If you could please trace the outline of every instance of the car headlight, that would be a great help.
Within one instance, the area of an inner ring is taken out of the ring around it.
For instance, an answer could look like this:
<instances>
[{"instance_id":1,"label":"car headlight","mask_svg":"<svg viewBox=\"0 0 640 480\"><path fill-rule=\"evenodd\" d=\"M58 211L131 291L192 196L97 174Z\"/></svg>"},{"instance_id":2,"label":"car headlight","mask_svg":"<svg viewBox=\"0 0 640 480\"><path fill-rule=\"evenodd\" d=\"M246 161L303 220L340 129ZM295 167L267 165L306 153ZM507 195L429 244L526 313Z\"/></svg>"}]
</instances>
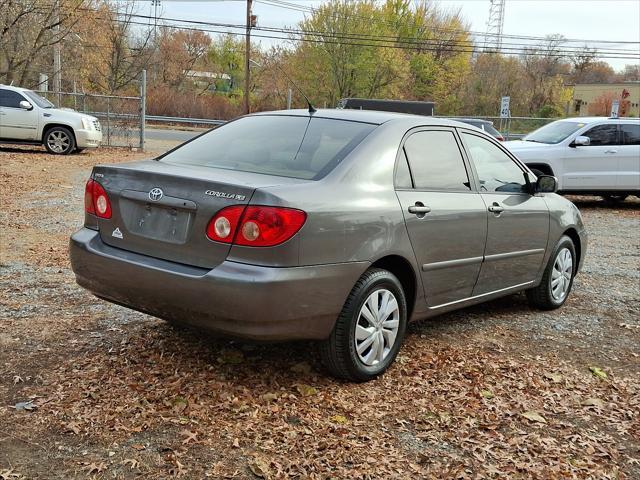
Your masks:
<instances>
[{"instance_id":1,"label":"car headlight","mask_svg":"<svg viewBox=\"0 0 640 480\"><path fill-rule=\"evenodd\" d=\"M93 124L92 120L86 117L82 117L82 124L84 129L87 130L92 130L93 128Z\"/></svg>"}]
</instances>

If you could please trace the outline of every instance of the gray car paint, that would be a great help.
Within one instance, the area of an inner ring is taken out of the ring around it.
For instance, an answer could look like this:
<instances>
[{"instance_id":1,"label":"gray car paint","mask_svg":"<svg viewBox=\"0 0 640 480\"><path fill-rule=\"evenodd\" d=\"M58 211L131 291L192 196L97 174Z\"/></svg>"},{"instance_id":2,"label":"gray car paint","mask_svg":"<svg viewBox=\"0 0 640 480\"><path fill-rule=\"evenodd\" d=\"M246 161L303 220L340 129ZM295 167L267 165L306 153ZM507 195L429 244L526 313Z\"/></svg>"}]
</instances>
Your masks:
<instances>
[{"instance_id":1,"label":"gray car paint","mask_svg":"<svg viewBox=\"0 0 640 480\"><path fill-rule=\"evenodd\" d=\"M351 289L361 274L375 262L391 256L402 258L414 273L416 292L411 319L424 318L535 286L540 283L545 264L560 237L569 230L580 242L580 265L586 251L586 236L579 212L571 202L555 194L497 194L506 211L494 219L486 204L496 198L479 194L470 160L474 190L463 194L394 189L394 169L402 140L412 129L437 127L478 132L464 124L442 119L390 113L350 110L319 110L314 116L380 124L376 129L325 178L315 181L165 163L153 160L95 168L92 174L109 193L114 212L113 219L103 220L87 214L85 226L70 239L71 262L79 284L103 298L165 318L243 337L284 340L297 338L326 339ZM307 223L292 239L276 247L259 248L221 244L208 240L204 234L208 221L221 207L244 203L293 207L307 211ZM120 214L123 190L147 192L156 186L164 189L165 195L197 204L187 237L180 243L145 238L129 231ZM433 210L421 220L406 210L419 199ZM244 195L243 201L205 196L208 189ZM307 110L256 114L309 116ZM488 135L478 133L501 148L527 171L515 158ZM122 229L124 239L113 237L113 229Z\"/></svg>"}]
</instances>

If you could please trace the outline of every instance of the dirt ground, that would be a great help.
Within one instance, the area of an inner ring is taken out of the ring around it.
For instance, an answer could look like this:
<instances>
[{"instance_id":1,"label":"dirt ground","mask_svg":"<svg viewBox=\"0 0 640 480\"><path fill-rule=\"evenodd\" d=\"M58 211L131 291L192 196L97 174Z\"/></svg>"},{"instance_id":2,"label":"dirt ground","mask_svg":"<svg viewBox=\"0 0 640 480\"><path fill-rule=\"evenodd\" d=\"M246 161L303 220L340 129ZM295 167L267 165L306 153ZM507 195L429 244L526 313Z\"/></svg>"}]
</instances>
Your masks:
<instances>
[{"instance_id":1,"label":"dirt ground","mask_svg":"<svg viewBox=\"0 0 640 480\"><path fill-rule=\"evenodd\" d=\"M145 154L106 149L67 157L48 156L39 148L0 149L0 479L141 478L601 478L640 479L640 201L635 199L613 209L598 199L575 198L590 233L585 269L577 278L567 306L555 312L532 311L521 294L412 325L398 360L386 375L368 384L348 384L328 378L321 370L313 343L254 345L214 339L99 300L75 285L67 254L68 236L83 223L83 187L93 164L142 158Z\"/></svg>"}]
</instances>

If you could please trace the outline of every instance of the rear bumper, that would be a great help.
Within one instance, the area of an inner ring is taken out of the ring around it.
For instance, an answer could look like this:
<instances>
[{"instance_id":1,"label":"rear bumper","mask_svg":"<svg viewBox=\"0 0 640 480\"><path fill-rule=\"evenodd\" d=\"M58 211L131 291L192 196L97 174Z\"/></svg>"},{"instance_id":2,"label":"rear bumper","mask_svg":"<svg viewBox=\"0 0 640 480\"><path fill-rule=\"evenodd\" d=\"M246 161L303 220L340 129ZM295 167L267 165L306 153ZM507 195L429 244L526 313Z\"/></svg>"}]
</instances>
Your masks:
<instances>
[{"instance_id":1,"label":"rear bumper","mask_svg":"<svg viewBox=\"0 0 640 480\"><path fill-rule=\"evenodd\" d=\"M78 284L104 299L162 318L238 337L260 340L322 339L328 337L350 291L357 280L368 266L368 262L360 262L289 268L272 268L225 261L211 270L187 266L111 247L103 243L98 232L84 227L70 238L71 264Z\"/></svg>"},{"instance_id":2,"label":"rear bumper","mask_svg":"<svg viewBox=\"0 0 640 480\"><path fill-rule=\"evenodd\" d=\"M95 148L99 146L102 140L102 132L94 130L75 130L76 145L80 148Z\"/></svg>"}]
</instances>

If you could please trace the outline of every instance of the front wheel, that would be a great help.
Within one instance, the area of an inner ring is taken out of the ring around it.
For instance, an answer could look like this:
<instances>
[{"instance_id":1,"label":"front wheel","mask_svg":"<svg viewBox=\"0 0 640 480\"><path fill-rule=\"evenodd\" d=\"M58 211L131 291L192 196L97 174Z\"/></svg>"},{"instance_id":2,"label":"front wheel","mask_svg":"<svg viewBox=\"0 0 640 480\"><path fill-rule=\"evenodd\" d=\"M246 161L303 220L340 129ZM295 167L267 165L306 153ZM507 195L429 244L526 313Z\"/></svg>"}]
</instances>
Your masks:
<instances>
[{"instance_id":1,"label":"front wheel","mask_svg":"<svg viewBox=\"0 0 640 480\"><path fill-rule=\"evenodd\" d=\"M577 259L574 245L572 239L567 236L563 236L556 246L545 269L541 283L536 287L526 291L527 297L531 306L545 310L550 310L558 308L564 304L570 293L577 268Z\"/></svg>"},{"instance_id":2,"label":"front wheel","mask_svg":"<svg viewBox=\"0 0 640 480\"><path fill-rule=\"evenodd\" d=\"M366 271L354 286L337 320L330 337L320 344L320 355L325 368L336 377L359 382L371 380L385 371L396 357L405 335L407 320L407 308L406 299L401 283L393 274L386 270L373 268Z\"/></svg>"},{"instance_id":3,"label":"front wheel","mask_svg":"<svg viewBox=\"0 0 640 480\"><path fill-rule=\"evenodd\" d=\"M68 128L62 127L53 127L47 131L44 137L44 143L45 147L49 153L60 155L66 155L72 153L76 147L74 135Z\"/></svg>"},{"instance_id":4,"label":"front wheel","mask_svg":"<svg viewBox=\"0 0 640 480\"><path fill-rule=\"evenodd\" d=\"M612 195L604 195L603 198L608 204L615 205L624 202L628 196L628 195L623 194L619 195L615 195L611 194Z\"/></svg>"}]
</instances>

